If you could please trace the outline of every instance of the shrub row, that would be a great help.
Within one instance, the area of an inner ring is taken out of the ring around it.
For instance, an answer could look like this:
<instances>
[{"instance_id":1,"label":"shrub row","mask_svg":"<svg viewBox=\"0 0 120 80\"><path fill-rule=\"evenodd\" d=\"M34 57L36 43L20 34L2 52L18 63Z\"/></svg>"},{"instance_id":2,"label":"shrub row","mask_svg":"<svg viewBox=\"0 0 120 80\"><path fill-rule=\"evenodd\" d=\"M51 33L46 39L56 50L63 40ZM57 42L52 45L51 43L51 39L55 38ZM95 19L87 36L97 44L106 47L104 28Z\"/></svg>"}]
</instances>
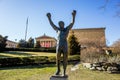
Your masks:
<instances>
[{"instance_id":1,"label":"shrub row","mask_svg":"<svg viewBox=\"0 0 120 80\"><path fill-rule=\"evenodd\" d=\"M39 52L56 52L56 48L6 48L5 51L26 51Z\"/></svg>"},{"instance_id":2,"label":"shrub row","mask_svg":"<svg viewBox=\"0 0 120 80\"><path fill-rule=\"evenodd\" d=\"M15 66L19 66L24 65L22 66L29 65L34 65L45 64L49 64L57 62L56 61L56 57L54 56L48 56L50 57L44 56L33 56L31 57L22 57L8 58L0 58L0 67L6 67ZM80 57L77 55L73 55L75 56L69 56L68 60L69 62L78 61L80 60Z\"/></svg>"}]
</instances>

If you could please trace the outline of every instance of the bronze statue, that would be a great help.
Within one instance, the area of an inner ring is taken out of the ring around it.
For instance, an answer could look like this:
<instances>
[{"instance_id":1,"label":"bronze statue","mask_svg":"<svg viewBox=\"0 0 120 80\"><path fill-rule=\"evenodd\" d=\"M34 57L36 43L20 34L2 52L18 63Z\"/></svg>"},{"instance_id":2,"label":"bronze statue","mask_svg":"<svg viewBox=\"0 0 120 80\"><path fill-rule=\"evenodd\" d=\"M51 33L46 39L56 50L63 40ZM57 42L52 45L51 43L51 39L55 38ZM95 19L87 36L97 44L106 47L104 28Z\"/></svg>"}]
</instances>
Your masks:
<instances>
[{"instance_id":1,"label":"bronze statue","mask_svg":"<svg viewBox=\"0 0 120 80\"><path fill-rule=\"evenodd\" d=\"M72 13L72 18L73 18L71 23L65 28L64 27L64 22L63 21L59 21L58 25L59 23L59 27L56 26L53 22L51 18L51 14L49 13L47 13L48 21L49 19L50 24L53 28L58 34L57 45L56 50L57 56L56 57L57 71L55 74L56 75L60 75L60 63L61 53L63 53L63 68L64 72L63 70L63 76L66 76L67 60L68 58L68 51L67 38L69 31L73 26L73 25L75 21L76 12L74 9Z\"/></svg>"}]
</instances>

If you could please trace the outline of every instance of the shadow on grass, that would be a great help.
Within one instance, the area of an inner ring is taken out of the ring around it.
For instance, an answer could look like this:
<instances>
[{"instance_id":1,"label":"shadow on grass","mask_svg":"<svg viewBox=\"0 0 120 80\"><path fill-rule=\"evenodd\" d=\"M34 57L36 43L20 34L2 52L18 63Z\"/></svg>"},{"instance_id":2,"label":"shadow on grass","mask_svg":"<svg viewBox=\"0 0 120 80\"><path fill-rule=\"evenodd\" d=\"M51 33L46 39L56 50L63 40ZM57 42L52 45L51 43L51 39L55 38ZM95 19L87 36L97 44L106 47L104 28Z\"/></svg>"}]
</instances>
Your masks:
<instances>
[{"instance_id":1,"label":"shadow on grass","mask_svg":"<svg viewBox=\"0 0 120 80\"><path fill-rule=\"evenodd\" d=\"M18 69L31 69L40 68L51 67L55 67L57 65L53 64L46 64L42 65L34 65L22 66L17 66L13 67L15 66L11 67L6 67L0 68L0 70L5 70Z\"/></svg>"},{"instance_id":2,"label":"shadow on grass","mask_svg":"<svg viewBox=\"0 0 120 80\"><path fill-rule=\"evenodd\" d=\"M28 65L24 66L24 65L19 66L21 65L17 66L7 67L0 67L0 70L5 70L18 69L30 69L39 68L52 67L56 67L56 63L50 63L48 64L40 64ZM75 62L68 62L68 65L72 65L73 66L81 62L77 61L73 61ZM60 65L63 66L63 62L62 61Z\"/></svg>"},{"instance_id":3,"label":"shadow on grass","mask_svg":"<svg viewBox=\"0 0 120 80\"><path fill-rule=\"evenodd\" d=\"M5 51L4 53L9 54L18 55L31 56L36 54L30 54L25 52L13 51Z\"/></svg>"}]
</instances>

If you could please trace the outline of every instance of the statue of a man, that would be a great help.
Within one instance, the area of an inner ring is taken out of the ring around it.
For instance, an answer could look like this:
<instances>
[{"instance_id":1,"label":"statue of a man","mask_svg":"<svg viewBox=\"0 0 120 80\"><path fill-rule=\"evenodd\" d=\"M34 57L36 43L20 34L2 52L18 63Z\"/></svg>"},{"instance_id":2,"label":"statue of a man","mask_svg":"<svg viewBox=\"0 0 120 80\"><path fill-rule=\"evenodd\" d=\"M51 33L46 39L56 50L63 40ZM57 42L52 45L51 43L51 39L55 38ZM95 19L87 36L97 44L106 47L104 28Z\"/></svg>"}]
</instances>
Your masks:
<instances>
[{"instance_id":1,"label":"statue of a man","mask_svg":"<svg viewBox=\"0 0 120 80\"><path fill-rule=\"evenodd\" d=\"M57 71L55 74L56 75L60 75L60 63L61 53L63 53L63 68L64 72L63 70L63 76L66 76L67 60L68 58L68 51L67 38L69 31L73 26L73 25L75 21L76 12L77 11L73 10L72 15L72 21L65 29L64 24L64 22L63 21L59 21L58 25L59 23L59 27L56 26L51 19L51 14L49 13L47 13L48 21L49 19L50 24L53 28L58 34L57 45L56 50L57 56L56 57Z\"/></svg>"}]
</instances>

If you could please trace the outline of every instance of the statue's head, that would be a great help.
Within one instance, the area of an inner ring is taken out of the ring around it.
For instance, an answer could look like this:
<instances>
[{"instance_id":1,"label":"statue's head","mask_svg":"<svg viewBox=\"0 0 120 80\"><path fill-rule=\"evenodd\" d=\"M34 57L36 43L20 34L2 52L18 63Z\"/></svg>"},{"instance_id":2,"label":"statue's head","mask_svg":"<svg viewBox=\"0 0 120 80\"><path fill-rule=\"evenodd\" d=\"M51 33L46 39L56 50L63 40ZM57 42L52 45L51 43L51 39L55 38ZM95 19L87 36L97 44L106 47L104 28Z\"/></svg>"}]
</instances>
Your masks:
<instances>
[{"instance_id":1,"label":"statue's head","mask_svg":"<svg viewBox=\"0 0 120 80\"><path fill-rule=\"evenodd\" d=\"M64 29L64 22L63 21L59 21L59 23L58 23L60 27L60 28Z\"/></svg>"}]
</instances>

